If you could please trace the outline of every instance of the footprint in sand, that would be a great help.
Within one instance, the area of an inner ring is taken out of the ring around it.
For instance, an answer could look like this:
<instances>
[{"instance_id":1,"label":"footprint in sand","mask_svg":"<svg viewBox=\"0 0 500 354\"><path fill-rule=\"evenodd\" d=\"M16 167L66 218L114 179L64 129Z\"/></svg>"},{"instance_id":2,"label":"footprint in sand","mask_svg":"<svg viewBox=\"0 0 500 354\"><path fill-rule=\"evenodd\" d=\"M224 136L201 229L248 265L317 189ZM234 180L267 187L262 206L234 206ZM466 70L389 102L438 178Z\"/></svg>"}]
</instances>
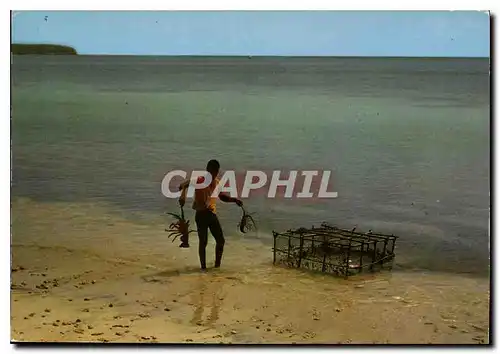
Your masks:
<instances>
[{"instance_id":1,"label":"footprint in sand","mask_svg":"<svg viewBox=\"0 0 500 354\"><path fill-rule=\"evenodd\" d=\"M110 328L111 331L114 328L129 328L129 325L115 324L117 325L112 325Z\"/></svg>"}]
</instances>

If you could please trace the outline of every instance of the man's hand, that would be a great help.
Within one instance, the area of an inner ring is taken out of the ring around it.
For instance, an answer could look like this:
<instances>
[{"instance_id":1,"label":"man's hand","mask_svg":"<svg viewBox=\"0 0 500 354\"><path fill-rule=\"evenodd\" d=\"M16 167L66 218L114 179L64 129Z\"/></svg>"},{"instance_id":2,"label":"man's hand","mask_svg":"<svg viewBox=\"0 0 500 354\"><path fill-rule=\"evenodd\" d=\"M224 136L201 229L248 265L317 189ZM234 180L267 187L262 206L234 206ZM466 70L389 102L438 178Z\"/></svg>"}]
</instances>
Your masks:
<instances>
[{"instance_id":1,"label":"man's hand","mask_svg":"<svg viewBox=\"0 0 500 354\"><path fill-rule=\"evenodd\" d=\"M185 203L185 197L183 196L181 196L178 201L179 201L179 203L180 207L184 207Z\"/></svg>"},{"instance_id":2,"label":"man's hand","mask_svg":"<svg viewBox=\"0 0 500 354\"><path fill-rule=\"evenodd\" d=\"M191 181L187 180L183 182L179 185L179 191L182 191L188 188L190 183L190 182Z\"/></svg>"},{"instance_id":3,"label":"man's hand","mask_svg":"<svg viewBox=\"0 0 500 354\"><path fill-rule=\"evenodd\" d=\"M240 207L244 206L243 205L243 202L240 200L236 198L235 197L234 202Z\"/></svg>"}]
</instances>

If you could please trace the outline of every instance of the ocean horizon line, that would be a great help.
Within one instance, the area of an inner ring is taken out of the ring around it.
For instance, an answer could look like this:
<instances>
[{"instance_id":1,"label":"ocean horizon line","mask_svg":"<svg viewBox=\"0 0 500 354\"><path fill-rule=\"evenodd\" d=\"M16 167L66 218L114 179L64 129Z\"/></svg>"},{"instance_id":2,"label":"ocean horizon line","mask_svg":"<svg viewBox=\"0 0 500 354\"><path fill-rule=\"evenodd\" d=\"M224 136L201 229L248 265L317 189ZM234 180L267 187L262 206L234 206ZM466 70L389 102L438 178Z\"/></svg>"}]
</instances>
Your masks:
<instances>
[{"instance_id":1,"label":"ocean horizon line","mask_svg":"<svg viewBox=\"0 0 500 354\"><path fill-rule=\"evenodd\" d=\"M177 54L173 55L159 54L79 54L70 56L89 57L139 57L184 58L195 58L199 59L204 58L222 59L226 58L251 60L254 59L416 59L420 60L424 59L439 60L469 60L473 59L490 60L490 57L475 57L431 56L353 56L349 55L323 56L299 56L277 55L189 55ZM12 54L14 56L65 56L60 54Z\"/></svg>"}]
</instances>

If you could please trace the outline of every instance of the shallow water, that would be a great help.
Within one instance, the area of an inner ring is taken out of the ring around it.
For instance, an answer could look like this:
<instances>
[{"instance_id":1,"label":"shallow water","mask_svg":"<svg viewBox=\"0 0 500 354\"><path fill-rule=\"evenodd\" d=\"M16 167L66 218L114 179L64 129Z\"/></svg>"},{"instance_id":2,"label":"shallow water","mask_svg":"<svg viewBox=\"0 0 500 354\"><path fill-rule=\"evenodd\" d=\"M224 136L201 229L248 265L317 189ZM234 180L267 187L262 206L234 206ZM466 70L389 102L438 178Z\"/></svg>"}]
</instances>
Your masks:
<instances>
[{"instance_id":1,"label":"shallow water","mask_svg":"<svg viewBox=\"0 0 500 354\"><path fill-rule=\"evenodd\" d=\"M103 202L113 205L108 210L145 223L158 223L164 211L176 211L175 201L166 199L161 195L160 184L165 172L179 168L187 170L203 168L207 160L214 157L220 160L223 170L333 169L333 187L340 197L325 201L270 200L257 196L245 201L248 209L257 213L259 228L258 239L267 244L271 230L281 230L329 221L347 227L398 234L397 260L399 267L482 274L488 273L489 255L489 109L489 63L487 59L282 59L95 57L14 57L12 69L12 192L14 197L26 196L40 201ZM236 226L240 211L231 206L219 205L219 212L228 238L238 238Z\"/></svg>"}]
</instances>

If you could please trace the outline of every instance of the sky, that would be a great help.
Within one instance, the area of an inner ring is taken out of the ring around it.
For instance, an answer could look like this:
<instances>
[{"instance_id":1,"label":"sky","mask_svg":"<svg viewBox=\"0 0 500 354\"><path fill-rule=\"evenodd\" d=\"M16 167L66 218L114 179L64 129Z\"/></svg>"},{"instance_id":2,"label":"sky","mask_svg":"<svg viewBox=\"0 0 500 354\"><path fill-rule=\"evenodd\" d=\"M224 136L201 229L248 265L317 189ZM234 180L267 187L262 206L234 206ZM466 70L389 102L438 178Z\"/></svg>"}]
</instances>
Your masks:
<instances>
[{"instance_id":1,"label":"sky","mask_svg":"<svg viewBox=\"0 0 500 354\"><path fill-rule=\"evenodd\" d=\"M488 13L472 11L410 11L402 12L374 11L356 12L338 11L262 12L254 11L190 12L156 11L15 11L12 20L12 43L48 43L70 45L81 54L114 55L229 55L304 56L395 56L424 57L490 57L490 19Z\"/></svg>"}]
</instances>

